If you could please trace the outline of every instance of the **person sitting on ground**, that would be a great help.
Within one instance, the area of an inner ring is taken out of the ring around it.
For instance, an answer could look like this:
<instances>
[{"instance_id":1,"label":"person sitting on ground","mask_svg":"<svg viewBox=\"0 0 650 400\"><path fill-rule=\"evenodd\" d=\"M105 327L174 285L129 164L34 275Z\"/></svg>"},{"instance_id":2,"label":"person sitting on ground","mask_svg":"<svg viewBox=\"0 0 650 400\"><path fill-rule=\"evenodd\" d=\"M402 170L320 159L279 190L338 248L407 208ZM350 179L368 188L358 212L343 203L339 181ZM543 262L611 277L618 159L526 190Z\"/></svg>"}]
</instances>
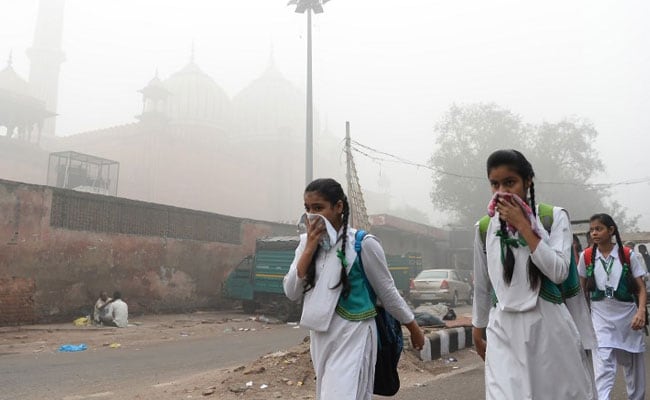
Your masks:
<instances>
[{"instance_id":1,"label":"person sitting on ground","mask_svg":"<svg viewBox=\"0 0 650 400\"><path fill-rule=\"evenodd\" d=\"M106 307L111 299L107 294L106 291L101 291L99 297L96 302L94 306L93 317L93 323L97 324L101 324L101 318L106 317L107 313L107 307Z\"/></svg>"},{"instance_id":2,"label":"person sitting on ground","mask_svg":"<svg viewBox=\"0 0 650 400\"><path fill-rule=\"evenodd\" d=\"M107 315L101 319L103 324L109 326L114 326L123 328L128 326L128 305L122 300L120 291L115 291L113 295L113 299L109 301L106 307L107 311Z\"/></svg>"}]
</instances>

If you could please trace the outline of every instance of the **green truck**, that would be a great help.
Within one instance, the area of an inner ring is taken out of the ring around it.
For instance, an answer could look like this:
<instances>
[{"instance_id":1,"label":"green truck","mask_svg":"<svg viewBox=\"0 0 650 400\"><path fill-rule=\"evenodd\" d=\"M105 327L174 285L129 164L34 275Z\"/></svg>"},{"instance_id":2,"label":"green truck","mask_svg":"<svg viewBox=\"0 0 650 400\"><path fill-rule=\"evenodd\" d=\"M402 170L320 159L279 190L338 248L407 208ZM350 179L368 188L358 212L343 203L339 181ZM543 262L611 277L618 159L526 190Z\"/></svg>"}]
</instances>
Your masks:
<instances>
[{"instance_id":1,"label":"green truck","mask_svg":"<svg viewBox=\"0 0 650 400\"><path fill-rule=\"evenodd\" d=\"M222 294L224 298L242 301L243 310L247 313L254 313L257 309L262 309L284 321L299 320L301 309L301 304L290 301L284 294L283 287L283 277L287 272L294 257L296 249L299 243L299 237L295 236L276 237L257 239L255 254L245 257L233 270L226 279L222 288ZM417 253L408 253L404 255L386 255L389 268L398 289L404 297L408 296L410 280L418 274L422 268L421 256Z\"/></svg>"}]
</instances>

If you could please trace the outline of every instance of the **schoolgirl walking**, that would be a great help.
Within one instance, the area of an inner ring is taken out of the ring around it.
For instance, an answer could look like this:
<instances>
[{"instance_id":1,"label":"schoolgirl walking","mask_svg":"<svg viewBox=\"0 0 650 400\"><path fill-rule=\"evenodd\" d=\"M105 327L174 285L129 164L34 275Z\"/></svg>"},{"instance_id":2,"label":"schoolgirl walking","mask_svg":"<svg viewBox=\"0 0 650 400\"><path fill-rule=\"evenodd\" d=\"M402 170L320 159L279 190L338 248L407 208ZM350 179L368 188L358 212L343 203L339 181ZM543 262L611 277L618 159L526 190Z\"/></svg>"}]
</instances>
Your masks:
<instances>
[{"instance_id":1,"label":"schoolgirl walking","mask_svg":"<svg viewBox=\"0 0 650 400\"><path fill-rule=\"evenodd\" d=\"M596 344L585 299L581 293L575 264L571 264L572 248L572 236L568 214L560 207L544 206L544 219L552 220L547 229L541 219L542 204L535 204L534 173L532 166L522 154L515 150L500 150L491 154L487 161L487 173L493 196L489 206L489 214L477 223L474 251L475 296L473 310L473 338L478 353L485 361L486 400L523 400L594 399L593 385L585 350Z\"/></svg>"},{"instance_id":2,"label":"schoolgirl walking","mask_svg":"<svg viewBox=\"0 0 650 400\"><path fill-rule=\"evenodd\" d=\"M581 283L588 293L591 303L591 316L599 345L593 355L593 365L597 391L599 400L610 400L615 380L617 365L623 366L628 398L632 400L645 400L645 371L644 358L645 346L644 327L646 323L646 293L643 278L645 272L637 257L634 257L630 248L623 246L618 228L611 216L602 213L593 215L590 219L590 234L594 244L582 253L578 265Z\"/></svg>"},{"instance_id":3,"label":"schoolgirl walking","mask_svg":"<svg viewBox=\"0 0 650 400\"><path fill-rule=\"evenodd\" d=\"M316 375L316 398L320 400L370 400L373 394L375 361L377 356L377 329L374 318L376 314L375 305L364 280L363 275L386 310L409 329L413 348L420 350L424 344L424 336L407 304L398 292L387 266L384 252L377 238L367 234L361 242L360 254L364 267L359 262L355 248L356 229L348 226L349 204L340 184L332 179L317 179L306 187L304 194L307 233L302 235L289 271L284 278L284 291L289 299L304 301L300 325L310 330L310 351Z\"/></svg>"}]
</instances>

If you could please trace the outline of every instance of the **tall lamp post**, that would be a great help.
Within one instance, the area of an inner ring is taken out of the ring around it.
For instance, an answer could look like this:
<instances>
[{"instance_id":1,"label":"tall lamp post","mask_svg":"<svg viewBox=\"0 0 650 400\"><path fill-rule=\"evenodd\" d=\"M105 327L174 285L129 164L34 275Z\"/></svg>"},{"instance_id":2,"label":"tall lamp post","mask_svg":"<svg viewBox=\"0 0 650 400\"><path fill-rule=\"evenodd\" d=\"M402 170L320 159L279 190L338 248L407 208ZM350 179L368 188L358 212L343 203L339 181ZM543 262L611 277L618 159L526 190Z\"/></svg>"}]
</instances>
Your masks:
<instances>
[{"instance_id":1,"label":"tall lamp post","mask_svg":"<svg viewBox=\"0 0 650 400\"><path fill-rule=\"evenodd\" d=\"M306 184L309 184L313 179L313 106L312 83L312 45L311 22L311 17L312 11L317 14L323 12L323 4L330 0L290 0L288 5L296 5L295 13L307 13L307 73L306 128L306 152L305 156L306 168Z\"/></svg>"}]
</instances>

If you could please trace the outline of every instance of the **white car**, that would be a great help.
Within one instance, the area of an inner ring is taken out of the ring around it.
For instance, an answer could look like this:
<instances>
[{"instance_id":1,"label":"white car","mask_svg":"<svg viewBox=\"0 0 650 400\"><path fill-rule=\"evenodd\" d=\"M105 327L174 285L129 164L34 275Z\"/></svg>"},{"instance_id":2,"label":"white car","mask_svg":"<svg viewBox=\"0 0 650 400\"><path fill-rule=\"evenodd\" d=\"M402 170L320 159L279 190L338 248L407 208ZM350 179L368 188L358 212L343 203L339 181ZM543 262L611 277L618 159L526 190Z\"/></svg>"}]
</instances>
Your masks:
<instances>
[{"instance_id":1,"label":"white car","mask_svg":"<svg viewBox=\"0 0 650 400\"><path fill-rule=\"evenodd\" d=\"M439 302L447 303L454 307L461 300L471 304L473 299L473 291L471 286L467 279L462 279L459 275L458 271L453 269L427 269L422 271L411 281L410 296L410 300L414 307L426 302L438 303Z\"/></svg>"}]
</instances>

